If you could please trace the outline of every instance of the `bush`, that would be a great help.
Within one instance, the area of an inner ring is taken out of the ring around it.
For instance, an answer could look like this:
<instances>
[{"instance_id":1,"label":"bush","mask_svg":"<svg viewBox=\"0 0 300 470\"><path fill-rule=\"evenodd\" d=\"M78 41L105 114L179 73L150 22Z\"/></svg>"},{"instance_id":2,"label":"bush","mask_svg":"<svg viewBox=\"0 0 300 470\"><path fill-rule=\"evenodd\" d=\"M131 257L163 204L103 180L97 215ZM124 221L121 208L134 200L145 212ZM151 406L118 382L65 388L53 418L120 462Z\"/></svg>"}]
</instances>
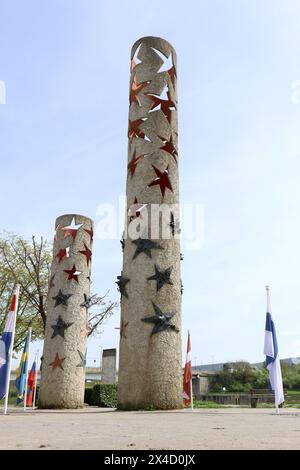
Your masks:
<instances>
[{"instance_id":1,"label":"bush","mask_svg":"<svg viewBox=\"0 0 300 470\"><path fill-rule=\"evenodd\" d=\"M93 388L90 387L85 389L84 399L84 403L88 404L89 405L93 405Z\"/></svg>"},{"instance_id":2,"label":"bush","mask_svg":"<svg viewBox=\"0 0 300 470\"><path fill-rule=\"evenodd\" d=\"M117 388L117 384L95 384L92 390L92 399L93 405L101 407L108 407L113 408L117 407L117 397L118 393Z\"/></svg>"},{"instance_id":3,"label":"bush","mask_svg":"<svg viewBox=\"0 0 300 470\"><path fill-rule=\"evenodd\" d=\"M234 382L228 387L227 392L234 393L248 393L250 392L252 388L252 384L246 383L245 384L238 382Z\"/></svg>"}]
</instances>

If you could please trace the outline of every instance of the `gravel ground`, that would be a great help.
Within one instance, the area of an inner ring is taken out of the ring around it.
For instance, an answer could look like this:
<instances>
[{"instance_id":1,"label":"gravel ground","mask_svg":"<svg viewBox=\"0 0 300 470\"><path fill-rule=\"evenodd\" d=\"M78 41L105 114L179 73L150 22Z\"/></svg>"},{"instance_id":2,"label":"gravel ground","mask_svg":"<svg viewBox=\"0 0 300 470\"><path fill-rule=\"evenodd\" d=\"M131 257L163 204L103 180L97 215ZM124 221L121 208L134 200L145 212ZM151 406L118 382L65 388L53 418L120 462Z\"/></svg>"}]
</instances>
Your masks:
<instances>
[{"instance_id":1,"label":"gravel ground","mask_svg":"<svg viewBox=\"0 0 300 470\"><path fill-rule=\"evenodd\" d=\"M278 417L273 409L204 409L172 411L124 412L93 407L87 407L80 410L55 410L25 411L10 408L8 416L0 415L0 449L103 449L107 450L126 449L161 449L169 450L182 449L300 449L300 410L292 409L282 409Z\"/></svg>"}]
</instances>

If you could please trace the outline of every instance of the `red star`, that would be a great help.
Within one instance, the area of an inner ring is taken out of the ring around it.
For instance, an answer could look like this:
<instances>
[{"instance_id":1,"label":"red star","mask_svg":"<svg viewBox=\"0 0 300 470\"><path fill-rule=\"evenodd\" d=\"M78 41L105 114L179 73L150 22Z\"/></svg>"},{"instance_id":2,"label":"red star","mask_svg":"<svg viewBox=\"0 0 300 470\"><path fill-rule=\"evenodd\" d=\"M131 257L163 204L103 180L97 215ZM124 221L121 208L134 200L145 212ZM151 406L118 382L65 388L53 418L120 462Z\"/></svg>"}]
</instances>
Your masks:
<instances>
[{"instance_id":1,"label":"red star","mask_svg":"<svg viewBox=\"0 0 300 470\"><path fill-rule=\"evenodd\" d=\"M68 270L64 270L68 275L68 280L75 280L78 284L78 276L82 273L76 269L75 264L74 264L72 268L73 269Z\"/></svg>"},{"instance_id":2,"label":"red star","mask_svg":"<svg viewBox=\"0 0 300 470\"><path fill-rule=\"evenodd\" d=\"M56 256L56 258L57 256L59 260L59 264L66 256L68 259L69 255L69 250L70 248L68 247L64 249L60 249Z\"/></svg>"},{"instance_id":3,"label":"red star","mask_svg":"<svg viewBox=\"0 0 300 470\"><path fill-rule=\"evenodd\" d=\"M49 282L49 287L51 288L55 287L54 280L56 273L52 275Z\"/></svg>"},{"instance_id":4,"label":"red star","mask_svg":"<svg viewBox=\"0 0 300 470\"><path fill-rule=\"evenodd\" d=\"M132 159L128 165L128 170L131 174L131 178L134 175L136 167L137 167L138 163L144 159L145 154L142 154L136 157L136 151L135 151L133 156Z\"/></svg>"},{"instance_id":5,"label":"red star","mask_svg":"<svg viewBox=\"0 0 300 470\"><path fill-rule=\"evenodd\" d=\"M169 178L168 171L168 166L164 172L160 172L153 164L152 166L157 176L157 178L151 182L148 186L151 187L149 186L159 185L163 198L165 193L166 188L167 188L172 191L173 191Z\"/></svg>"},{"instance_id":6,"label":"red star","mask_svg":"<svg viewBox=\"0 0 300 470\"><path fill-rule=\"evenodd\" d=\"M173 142L173 138L171 134L170 140L166 140L164 139L160 136L161 139L163 139L164 146L160 147L160 149L165 151L172 155L177 165L177 160L178 154Z\"/></svg>"},{"instance_id":7,"label":"red star","mask_svg":"<svg viewBox=\"0 0 300 470\"><path fill-rule=\"evenodd\" d=\"M52 366L52 370L54 370L54 369L59 367L60 369L64 370L62 366L62 364L65 359L66 358L59 358L59 356L57 352L56 355L54 361L48 365Z\"/></svg>"},{"instance_id":8,"label":"red star","mask_svg":"<svg viewBox=\"0 0 300 470\"><path fill-rule=\"evenodd\" d=\"M130 93L130 104L132 104L134 102L138 103L139 106L141 106L140 100L138 96L138 95L145 86L149 84L149 82L143 82L138 85L136 81L136 76L134 75Z\"/></svg>"},{"instance_id":9,"label":"red star","mask_svg":"<svg viewBox=\"0 0 300 470\"><path fill-rule=\"evenodd\" d=\"M61 230L65 231L64 239L65 238L69 236L72 236L73 240L74 241L76 237L78 230L83 224L77 224L76 226L75 220L74 216L70 225L62 228Z\"/></svg>"},{"instance_id":10,"label":"red star","mask_svg":"<svg viewBox=\"0 0 300 470\"><path fill-rule=\"evenodd\" d=\"M152 110L158 106L160 106L160 108L168 120L169 124L171 120L171 118L172 108L176 108L176 107L174 103L170 98L170 94L168 90L167 94L168 98L166 101L158 96L154 95L147 94L146 96L148 96L153 102L152 106L151 106L150 110Z\"/></svg>"},{"instance_id":11,"label":"red star","mask_svg":"<svg viewBox=\"0 0 300 470\"><path fill-rule=\"evenodd\" d=\"M92 251L88 248L86 244L84 243L85 250L82 250L78 252L86 256L87 265L89 265L89 264L91 260L92 255Z\"/></svg>"},{"instance_id":12,"label":"red star","mask_svg":"<svg viewBox=\"0 0 300 470\"><path fill-rule=\"evenodd\" d=\"M84 229L85 232L89 234L90 238L91 243L93 240L93 236L94 234L92 226L91 229Z\"/></svg>"},{"instance_id":13,"label":"red star","mask_svg":"<svg viewBox=\"0 0 300 470\"><path fill-rule=\"evenodd\" d=\"M143 131L139 129L140 123L141 125L144 121L143 119L139 119L134 121L129 121L129 125L128 136L131 142L134 137L139 137L143 139L145 138L145 135Z\"/></svg>"}]
</instances>

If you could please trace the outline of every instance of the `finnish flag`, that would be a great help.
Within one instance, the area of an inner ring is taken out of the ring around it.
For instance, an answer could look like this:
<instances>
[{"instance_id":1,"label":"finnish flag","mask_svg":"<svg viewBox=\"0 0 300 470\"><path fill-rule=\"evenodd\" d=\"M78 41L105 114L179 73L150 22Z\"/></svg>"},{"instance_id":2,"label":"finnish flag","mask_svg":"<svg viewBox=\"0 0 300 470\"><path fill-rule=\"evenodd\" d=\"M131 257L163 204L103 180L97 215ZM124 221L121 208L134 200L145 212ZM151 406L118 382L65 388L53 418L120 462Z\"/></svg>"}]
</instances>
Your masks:
<instances>
[{"instance_id":1,"label":"finnish flag","mask_svg":"<svg viewBox=\"0 0 300 470\"><path fill-rule=\"evenodd\" d=\"M270 302L269 288L267 286L267 306L266 321L265 334L264 353L266 356L266 366L269 372L269 379L271 388L274 393L275 397L275 405L278 406L284 402L284 398L282 378L280 362L278 354L278 347L276 335L275 326L272 318Z\"/></svg>"}]
</instances>

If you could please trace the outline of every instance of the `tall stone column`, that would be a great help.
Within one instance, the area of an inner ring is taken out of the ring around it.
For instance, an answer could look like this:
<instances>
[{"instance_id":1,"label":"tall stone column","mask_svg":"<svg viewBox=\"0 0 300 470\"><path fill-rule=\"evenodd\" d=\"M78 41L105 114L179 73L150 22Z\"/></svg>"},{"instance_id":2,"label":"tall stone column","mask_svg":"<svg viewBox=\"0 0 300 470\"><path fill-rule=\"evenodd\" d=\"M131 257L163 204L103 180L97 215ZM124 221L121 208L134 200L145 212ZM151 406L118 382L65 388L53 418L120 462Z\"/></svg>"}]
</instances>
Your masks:
<instances>
[{"instance_id":1,"label":"tall stone column","mask_svg":"<svg viewBox=\"0 0 300 470\"><path fill-rule=\"evenodd\" d=\"M85 216L71 214L58 217L56 221L52 263L47 306L47 315L39 399L39 408L77 408L82 407L84 403L85 371L88 327L87 323L90 294L90 284L93 230L93 221Z\"/></svg>"},{"instance_id":2,"label":"tall stone column","mask_svg":"<svg viewBox=\"0 0 300 470\"><path fill-rule=\"evenodd\" d=\"M119 408L128 410L141 408L172 409L182 408L182 373L181 350L181 299L180 250L178 216L179 193L177 132L177 79L176 54L172 46L165 40L153 37L146 37L137 41L132 48L131 63L130 96L128 143L127 205L128 211L123 244L123 270L117 281L121 295L120 353L119 372ZM162 220L156 217L160 204L164 204ZM143 223L148 220L148 231ZM159 227L160 232L154 232Z\"/></svg>"}]
</instances>

